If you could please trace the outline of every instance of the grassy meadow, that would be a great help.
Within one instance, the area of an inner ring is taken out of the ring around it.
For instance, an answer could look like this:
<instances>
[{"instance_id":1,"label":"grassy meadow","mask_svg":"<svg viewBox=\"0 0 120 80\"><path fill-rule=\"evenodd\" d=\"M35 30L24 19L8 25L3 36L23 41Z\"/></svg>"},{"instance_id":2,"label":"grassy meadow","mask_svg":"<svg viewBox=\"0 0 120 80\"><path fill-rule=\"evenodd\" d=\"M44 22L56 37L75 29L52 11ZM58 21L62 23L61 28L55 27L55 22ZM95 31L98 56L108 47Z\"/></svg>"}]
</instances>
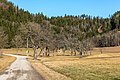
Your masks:
<instances>
[{"instance_id":1,"label":"grassy meadow","mask_svg":"<svg viewBox=\"0 0 120 80\"><path fill-rule=\"evenodd\" d=\"M99 48L97 48L93 49L92 54L91 56L83 57L84 58L79 58L79 56L56 56L46 57L42 57L38 58L38 60L34 62L31 61L32 65L34 65L36 69L36 70L40 70L37 72L39 72L43 74L47 74L45 73L48 72L47 68L66 76L66 77L71 79L72 80L120 80L120 46L118 47L116 47L102 48L102 52L103 52L102 55L100 51L101 49ZM44 65L46 68L45 67L44 72L46 69L46 72L44 73L42 72L41 71L41 67L39 66ZM62 80L60 79L53 79L54 80ZM50 75L52 73L50 72L49 72ZM49 80L53 80L51 79L49 79Z\"/></svg>"},{"instance_id":2,"label":"grassy meadow","mask_svg":"<svg viewBox=\"0 0 120 80\"><path fill-rule=\"evenodd\" d=\"M47 80L80 80L120 80L120 46L116 47L112 47L100 48L95 48L92 50L92 54L91 57L88 53L88 56L81 58L78 57L80 56L68 56L69 55L71 55L70 51L66 51L66 53L64 53L64 55L67 55L67 56L63 56L63 52L58 51L58 53L51 53L50 57L38 57L38 60L34 61L32 57L31 58L30 56L28 60L29 60L34 68ZM26 49L25 48L21 48L18 52L19 55L26 55L25 53ZM2 51L8 53L10 52L15 53L16 51L16 49L12 49L8 50L4 50ZM32 56L33 52L33 50L31 49L29 49L31 56ZM56 54L60 56L58 56L54 55L54 57L53 54ZM39 52L41 50L37 50L39 54ZM102 55L101 52L101 48L102 50Z\"/></svg>"},{"instance_id":3,"label":"grassy meadow","mask_svg":"<svg viewBox=\"0 0 120 80\"><path fill-rule=\"evenodd\" d=\"M67 57L62 56L58 57L44 58L41 59L42 64L43 64L49 68L66 76L69 77L74 80L119 80L120 78L120 53L113 53L115 54L109 53L105 53L107 54L101 54L88 57L80 59L75 57L71 57L67 56Z\"/></svg>"}]
</instances>

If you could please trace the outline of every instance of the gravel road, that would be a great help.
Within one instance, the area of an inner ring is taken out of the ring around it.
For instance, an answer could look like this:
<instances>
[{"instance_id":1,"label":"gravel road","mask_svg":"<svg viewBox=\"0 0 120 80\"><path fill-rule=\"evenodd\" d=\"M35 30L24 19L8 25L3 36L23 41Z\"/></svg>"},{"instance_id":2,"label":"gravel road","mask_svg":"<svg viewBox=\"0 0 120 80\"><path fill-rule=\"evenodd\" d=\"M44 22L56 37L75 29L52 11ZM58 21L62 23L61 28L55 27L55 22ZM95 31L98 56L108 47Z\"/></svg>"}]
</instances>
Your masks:
<instances>
[{"instance_id":1,"label":"gravel road","mask_svg":"<svg viewBox=\"0 0 120 80\"><path fill-rule=\"evenodd\" d=\"M12 65L8 67L5 71L6 72L1 73L0 76L0 80L42 80L44 79L40 76L42 75L40 75L32 68L31 64L27 61L26 56L20 56L9 54L5 54L7 55L16 57L16 60L11 64Z\"/></svg>"}]
</instances>

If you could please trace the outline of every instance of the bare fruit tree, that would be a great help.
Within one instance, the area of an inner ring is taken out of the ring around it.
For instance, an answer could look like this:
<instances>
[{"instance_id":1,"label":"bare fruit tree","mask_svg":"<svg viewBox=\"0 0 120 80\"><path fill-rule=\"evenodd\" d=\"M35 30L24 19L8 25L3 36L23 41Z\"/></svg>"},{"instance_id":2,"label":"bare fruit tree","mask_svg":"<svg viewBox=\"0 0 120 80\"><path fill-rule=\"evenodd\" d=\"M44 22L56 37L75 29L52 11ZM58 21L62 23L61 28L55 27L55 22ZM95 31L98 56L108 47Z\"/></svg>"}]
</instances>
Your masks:
<instances>
[{"instance_id":1,"label":"bare fruit tree","mask_svg":"<svg viewBox=\"0 0 120 80\"><path fill-rule=\"evenodd\" d=\"M40 30L40 25L36 23L32 22L29 22L23 25L21 25L21 31L24 36L23 38L27 39L28 38L33 48L34 52L34 60L38 59L37 58L37 49L39 45L39 40L40 40L39 36ZM26 43L27 45L27 42Z\"/></svg>"}]
</instances>

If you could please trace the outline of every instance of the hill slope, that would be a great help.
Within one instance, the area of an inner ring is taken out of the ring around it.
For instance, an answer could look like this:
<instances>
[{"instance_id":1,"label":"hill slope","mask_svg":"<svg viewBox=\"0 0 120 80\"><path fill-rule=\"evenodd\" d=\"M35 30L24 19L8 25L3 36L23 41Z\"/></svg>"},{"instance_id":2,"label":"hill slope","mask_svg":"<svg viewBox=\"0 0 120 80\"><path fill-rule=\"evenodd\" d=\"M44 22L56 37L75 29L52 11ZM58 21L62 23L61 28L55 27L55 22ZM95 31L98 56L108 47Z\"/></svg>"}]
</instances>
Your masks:
<instances>
[{"instance_id":1,"label":"hill slope","mask_svg":"<svg viewBox=\"0 0 120 80\"><path fill-rule=\"evenodd\" d=\"M48 18L42 13L33 14L28 11L24 11L24 9L19 9L19 7L18 6L14 6L14 4L5 0L1 0L0 3L0 31L3 31L0 33L1 37L0 35L1 42L0 43L1 44L0 48L8 48L15 47L19 48L20 47L26 47L27 43L27 38L29 43L29 47L34 47L35 51L37 48L37 47L49 49L49 50L62 49L64 50L71 49L79 51L84 51L89 50L93 47L95 46L100 47L114 46L118 46L120 42L120 38L118 34L116 34L116 31L110 32L109 31L117 29L119 29L120 23L120 15L119 17L120 12L116 12L111 18L109 18L91 17L91 16L83 14L83 15L76 16L70 15L60 16ZM100 31L100 33L98 29L102 30ZM107 32L107 36L106 34ZM97 36L98 34L98 38Z\"/></svg>"}]
</instances>

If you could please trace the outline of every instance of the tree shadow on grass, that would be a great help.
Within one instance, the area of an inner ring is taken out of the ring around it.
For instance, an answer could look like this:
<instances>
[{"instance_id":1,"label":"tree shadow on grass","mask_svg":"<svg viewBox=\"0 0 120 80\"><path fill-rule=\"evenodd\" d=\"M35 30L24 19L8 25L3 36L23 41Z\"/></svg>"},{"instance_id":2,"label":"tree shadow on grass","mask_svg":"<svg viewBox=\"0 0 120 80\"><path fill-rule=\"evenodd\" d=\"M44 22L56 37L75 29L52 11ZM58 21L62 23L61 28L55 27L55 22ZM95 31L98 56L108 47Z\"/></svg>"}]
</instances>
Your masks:
<instances>
[{"instance_id":1,"label":"tree shadow on grass","mask_svg":"<svg viewBox=\"0 0 120 80\"><path fill-rule=\"evenodd\" d=\"M116 58L120 58L120 56L114 56L110 57L100 57L88 58L86 59L105 59Z\"/></svg>"},{"instance_id":2,"label":"tree shadow on grass","mask_svg":"<svg viewBox=\"0 0 120 80\"><path fill-rule=\"evenodd\" d=\"M114 78L111 80L120 80L120 78Z\"/></svg>"}]
</instances>

